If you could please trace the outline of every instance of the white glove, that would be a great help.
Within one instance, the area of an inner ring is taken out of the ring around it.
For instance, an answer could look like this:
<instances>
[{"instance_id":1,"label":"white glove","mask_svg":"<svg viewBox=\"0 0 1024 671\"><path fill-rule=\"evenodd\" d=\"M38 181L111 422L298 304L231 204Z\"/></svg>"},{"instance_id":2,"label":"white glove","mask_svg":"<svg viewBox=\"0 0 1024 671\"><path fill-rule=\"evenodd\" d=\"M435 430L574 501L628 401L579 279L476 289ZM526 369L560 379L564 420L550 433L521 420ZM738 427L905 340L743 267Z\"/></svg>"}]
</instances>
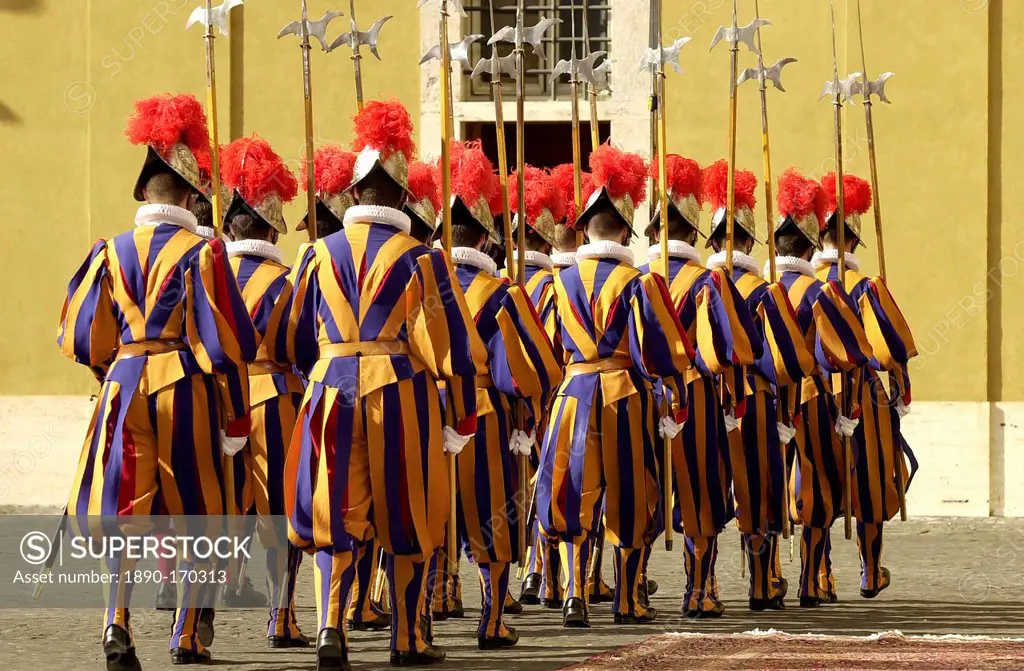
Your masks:
<instances>
[{"instance_id":1,"label":"white glove","mask_svg":"<svg viewBox=\"0 0 1024 671\"><path fill-rule=\"evenodd\" d=\"M473 436L464 436L458 432L455 428L448 426L443 427L444 445L444 451L451 454L456 455L460 454Z\"/></svg>"},{"instance_id":2,"label":"white glove","mask_svg":"<svg viewBox=\"0 0 1024 671\"><path fill-rule=\"evenodd\" d=\"M731 432L739 428L739 423L734 414L732 410L724 415L724 421L727 432Z\"/></svg>"},{"instance_id":3,"label":"white glove","mask_svg":"<svg viewBox=\"0 0 1024 671\"><path fill-rule=\"evenodd\" d=\"M846 417L840 414L837 419L835 426L835 429L838 434L844 437L849 438L853 436L855 430L859 423L860 419L854 420Z\"/></svg>"},{"instance_id":4,"label":"white glove","mask_svg":"<svg viewBox=\"0 0 1024 671\"><path fill-rule=\"evenodd\" d=\"M896 409L900 419L910 414L911 410L903 401L901 397L897 401Z\"/></svg>"},{"instance_id":5,"label":"white glove","mask_svg":"<svg viewBox=\"0 0 1024 671\"><path fill-rule=\"evenodd\" d=\"M224 430L221 430L221 445L223 456L232 457L244 448L248 440L248 437L234 437L228 436Z\"/></svg>"},{"instance_id":6,"label":"white glove","mask_svg":"<svg viewBox=\"0 0 1024 671\"><path fill-rule=\"evenodd\" d=\"M519 429L515 429L512 434L509 445L510 450L514 455L529 456L532 452L533 447L536 441L536 430L529 434L524 431Z\"/></svg>"},{"instance_id":7,"label":"white glove","mask_svg":"<svg viewBox=\"0 0 1024 671\"><path fill-rule=\"evenodd\" d=\"M777 422L777 430L781 444L788 445L793 439L796 433L796 428L789 426L782 422Z\"/></svg>"},{"instance_id":8,"label":"white glove","mask_svg":"<svg viewBox=\"0 0 1024 671\"><path fill-rule=\"evenodd\" d=\"M660 419L659 426L659 432L662 437L669 440L674 439L681 431L683 427L683 424L677 423L673 417L665 416Z\"/></svg>"}]
</instances>

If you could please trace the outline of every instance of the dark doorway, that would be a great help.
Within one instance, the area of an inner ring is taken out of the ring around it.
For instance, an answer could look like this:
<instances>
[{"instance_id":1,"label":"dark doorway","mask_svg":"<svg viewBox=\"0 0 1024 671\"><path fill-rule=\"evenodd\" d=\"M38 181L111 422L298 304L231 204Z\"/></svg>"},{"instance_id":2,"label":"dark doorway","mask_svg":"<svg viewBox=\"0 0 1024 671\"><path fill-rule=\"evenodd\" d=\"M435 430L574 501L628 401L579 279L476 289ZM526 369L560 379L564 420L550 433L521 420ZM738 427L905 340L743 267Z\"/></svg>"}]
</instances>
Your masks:
<instances>
[{"instance_id":1,"label":"dark doorway","mask_svg":"<svg viewBox=\"0 0 1024 671\"><path fill-rule=\"evenodd\" d=\"M525 159L527 164L542 168L549 168L560 164L573 162L571 122L531 122L526 124L525 132L526 136ZM467 123L464 128L464 138L468 140L480 140L484 151L495 164L498 156L495 125L487 122ZM580 122L582 167L587 172L588 161L592 148L589 122ZM512 122L505 122L505 131L510 172L515 169L516 124ZM599 127L600 142L604 143L610 136L610 122L600 122Z\"/></svg>"}]
</instances>

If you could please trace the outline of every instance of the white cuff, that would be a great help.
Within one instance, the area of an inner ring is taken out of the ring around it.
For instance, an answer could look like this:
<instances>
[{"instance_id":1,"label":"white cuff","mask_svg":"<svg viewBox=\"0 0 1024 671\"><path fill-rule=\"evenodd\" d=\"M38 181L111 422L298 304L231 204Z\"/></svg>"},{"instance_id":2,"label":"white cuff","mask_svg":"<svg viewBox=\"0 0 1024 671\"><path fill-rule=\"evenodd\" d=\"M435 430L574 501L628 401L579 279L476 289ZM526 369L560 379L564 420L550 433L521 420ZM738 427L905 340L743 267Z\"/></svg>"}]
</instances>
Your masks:
<instances>
[{"instance_id":1,"label":"white cuff","mask_svg":"<svg viewBox=\"0 0 1024 671\"><path fill-rule=\"evenodd\" d=\"M739 422L732 411L730 411L724 415L724 421L727 432L731 432L735 430L739 427Z\"/></svg>"},{"instance_id":2,"label":"white cuff","mask_svg":"<svg viewBox=\"0 0 1024 671\"><path fill-rule=\"evenodd\" d=\"M903 402L901 397L897 402L896 410L900 418L902 418L911 413L910 407Z\"/></svg>"},{"instance_id":3,"label":"white cuff","mask_svg":"<svg viewBox=\"0 0 1024 671\"><path fill-rule=\"evenodd\" d=\"M684 425L673 421L675 420L671 417L666 416L661 418L659 425L659 432L662 437L672 441L681 431Z\"/></svg>"}]
</instances>

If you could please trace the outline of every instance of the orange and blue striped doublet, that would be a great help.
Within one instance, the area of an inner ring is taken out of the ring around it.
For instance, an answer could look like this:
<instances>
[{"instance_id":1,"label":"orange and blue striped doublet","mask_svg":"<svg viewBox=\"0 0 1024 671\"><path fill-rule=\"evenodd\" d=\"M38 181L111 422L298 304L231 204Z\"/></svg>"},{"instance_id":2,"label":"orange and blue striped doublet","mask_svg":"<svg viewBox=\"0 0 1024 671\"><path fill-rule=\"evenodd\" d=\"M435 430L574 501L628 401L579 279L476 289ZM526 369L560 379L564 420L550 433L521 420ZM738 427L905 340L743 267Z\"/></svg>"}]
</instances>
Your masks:
<instances>
[{"instance_id":1,"label":"orange and blue striped doublet","mask_svg":"<svg viewBox=\"0 0 1024 671\"><path fill-rule=\"evenodd\" d=\"M763 351L756 364L744 368L745 413L740 420L740 430L730 434L735 498L737 503L737 526L742 533L764 534L781 532L788 515L784 502L786 460L784 449L780 444L777 425L780 419L775 391L776 387L791 385L813 371L813 357L807 349L792 306L784 289L779 284L771 285L754 272L734 266L733 277L735 286L745 301L762 339Z\"/></svg>"},{"instance_id":2,"label":"orange and blue striped doublet","mask_svg":"<svg viewBox=\"0 0 1024 671\"><path fill-rule=\"evenodd\" d=\"M482 614L479 635L493 637L502 635L502 613L509 589L509 562L518 560L518 517L516 500L518 471L508 445L515 422L519 421L528 432L541 418L552 390L561 381L561 370L527 294L518 286L512 286L473 264L460 262L456 249L456 272L478 331L488 351L490 373L477 380L478 418L476 435L456 458L462 541L468 553L481 568ZM522 398L520 418L516 420L511 408Z\"/></svg>"},{"instance_id":3,"label":"orange and blue striped doublet","mask_svg":"<svg viewBox=\"0 0 1024 671\"><path fill-rule=\"evenodd\" d=\"M258 515L285 515L284 471L287 449L290 443L303 390L302 381L288 362L287 333L293 286L288 277L290 269L277 259L256 252L261 249L259 243L247 242L228 243L232 266L259 340L256 360L249 365L252 426L248 448L233 456L234 463L248 462L245 474L248 483L234 495L237 512L243 514L254 506ZM268 636L295 638L301 633L295 623L294 608L294 588L301 555L284 537L267 537L265 533L262 542L267 549L267 578L272 591ZM260 529L273 530L275 525L261 525Z\"/></svg>"},{"instance_id":4,"label":"orange and blue striped doublet","mask_svg":"<svg viewBox=\"0 0 1024 671\"><path fill-rule=\"evenodd\" d=\"M67 507L72 515L217 515L223 512L219 427L249 416L249 387L245 364L255 356L255 335L221 242L208 243L185 226L172 223L141 225L110 240L98 242L69 285L57 341L66 356L91 368L102 383Z\"/></svg>"},{"instance_id":5,"label":"orange and blue striped doublet","mask_svg":"<svg viewBox=\"0 0 1024 671\"><path fill-rule=\"evenodd\" d=\"M854 472L854 515L864 523L878 523L890 520L900 509L895 474L896 465L905 451L913 463L913 457L900 431L900 418L896 408L899 401L910 404L909 378L906 374L909 359L916 355L916 348L908 325L885 284L879 278L869 279L847 266L845 284L863 322L873 356L868 365L864 367L864 383L859 385L860 395L857 401L861 411L861 421L854 433L853 439L856 450L856 466ZM838 264L830 262L818 268L817 276L824 281L838 281ZM888 371L894 384L892 390L886 390L880 371ZM908 480L910 473L905 473L904 482Z\"/></svg>"},{"instance_id":6,"label":"orange and blue striped doublet","mask_svg":"<svg viewBox=\"0 0 1024 671\"><path fill-rule=\"evenodd\" d=\"M829 527L841 510L845 476L842 472L842 446L834 428L839 409L836 404L829 380L822 374L837 371L850 372L870 360L870 348L850 297L835 283L824 283L814 277L790 269L781 274L780 281L787 289L807 346L815 355L817 366L814 373L802 380L800 395L801 419L796 425L799 453L795 481L794 502L799 522L807 526L823 528Z\"/></svg>"},{"instance_id":7,"label":"orange and blue striped doublet","mask_svg":"<svg viewBox=\"0 0 1024 671\"><path fill-rule=\"evenodd\" d=\"M536 497L539 522L546 536L563 540L562 555L567 577L565 598L586 598L587 536L595 530L603 497L608 538L616 548L639 552L657 533L656 513L659 507L658 460L656 446L658 409L652 384L660 378L673 390L675 408L686 401L682 378L694 353L677 317L663 281L616 257L586 257L583 247L576 266L563 269L555 278L555 317L567 365L564 378L556 393L543 442ZM640 607L635 596L639 578L639 561L623 561L632 574L617 573L618 595L615 612L632 612Z\"/></svg>"},{"instance_id":8,"label":"orange and blue striped doublet","mask_svg":"<svg viewBox=\"0 0 1024 671\"><path fill-rule=\"evenodd\" d=\"M91 368L102 383L69 498L68 513L73 516L220 515L224 509L219 427L249 421L249 390L246 363L255 357L256 337L221 242L208 243L194 232L195 218L180 207L147 204L138 211L139 226L108 241L99 241L70 283L58 331L58 343L66 356ZM170 648L202 649L194 632L199 610L181 606L176 613ZM126 627L130 589L121 587L109 595L105 624ZM179 606L197 603L199 589L178 589ZM112 558L107 570L128 570L133 560ZM195 567L183 559L178 568Z\"/></svg>"},{"instance_id":9,"label":"orange and blue striped doublet","mask_svg":"<svg viewBox=\"0 0 1024 671\"><path fill-rule=\"evenodd\" d=\"M509 449L509 440L514 427L511 406L518 399L524 399L522 423L528 432L530 425L541 418L552 390L561 381L561 371L529 299L520 287L512 286L470 263L457 263L456 272L478 331L488 351L489 374L477 379L477 433L457 459L464 541L468 552L477 562L514 561L518 559L516 544L518 524L515 511L516 469L514 458Z\"/></svg>"},{"instance_id":10,"label":"orange and blue striped doublet","mask_svg":"<svg viewBox=\"0 0 1024 671\"><path fill-rule=\"evenodd\" d=\"M382 546L391 554L425 556L440 544L447 515L447 479L442 449L440 400L434 380L449 380L448 402L457 421L476 419L475 378L486 371L486 351L474 328L451 265L443 253L430 250L399 229L389 224L358 222L304 250L297 267L289 337L289 356L310 377L286 469L287 503L293 541L301 547L352 549L372 536L371 521Z\"/></svg>"},{"instance_id":11,"label":"orange and blue striped doublet","mask_svg":"<svg viewBox=\"0 0 1024 671\"><path fill-rule=\"evenodd\" d=\"M746 305L723 270L710 271L692 258L683 258L669 253L669 291L680 321L696 351L695 366L686 373L688 420L673 446L677 506L672 512L674 527L689 537L709 537L717 535L733 517L734 508L730 493L731 478L728 440L716 376L750 364L762 354L762 344ZM658 272L663 268L662 260L651 261L650 267ZM742 398L736 401L737 415L742 415Z\"/></svg>"},{"instance_id":12,"label":"orange and blue striped doublet","mask_svg":"<svg viewBox=\"0 0 1024 671\"><path fill-rule=\"evenodd\" d=\"M319 627L343 630L340 605L347 604L354 570L354 553L374 536L390 556L387 568L392 601L392 648L401 651L426 647L418 622L427 575L423 562L442 543L449 507L449 484L443 448L441 403L436 380L448 380L448 413L464 436L474 432L477 412L476 377L486 372L487 352L478 335L446 253L429 249L407 234L408 219L391 209L354 207L346 214L345 228L304 249L296 266L288 340L289 357L309 378L286 463L286 503L291 541L316 554Z\"/></svg>"}]
</instances>

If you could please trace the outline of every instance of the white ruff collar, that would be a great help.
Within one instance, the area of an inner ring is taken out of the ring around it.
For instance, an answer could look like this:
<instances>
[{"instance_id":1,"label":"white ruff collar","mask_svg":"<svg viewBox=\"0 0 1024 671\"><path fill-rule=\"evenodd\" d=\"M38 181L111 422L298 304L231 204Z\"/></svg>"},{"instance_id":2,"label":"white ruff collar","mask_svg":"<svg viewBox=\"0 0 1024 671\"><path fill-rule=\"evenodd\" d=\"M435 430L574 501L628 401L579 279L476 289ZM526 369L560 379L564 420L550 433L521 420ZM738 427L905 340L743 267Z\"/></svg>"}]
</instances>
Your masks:
<instances>
[{"instance_id":1,"label":"white ruff collar","mask_svg":"<svg viewBox=\"0 0 1024 671\"><path fill-rule=\"evenodd\" d=\"M795 272L810 277L814 277L814 268L810 262L798 257L786 256L778 256L776 259L776 268L778 273L789 272ZM764 267L764 274L767 275L770 271L769 264L767 261Z\"/></svg>"},{"instance_id":2,"label":"white ruff collar","mask_svg":"<svg viewBox=\"0 0 1024 671\"><path fill-rule=\"evenodd\" d=\"M576 251L571 252L557 252L551 255L553 266L560 268L569 267L576 264Z\"/></svg>"},{"instance_id":3,"label":"white ruff collar","mask_svg":"<svg viewBox=\"0 0 1024 671\"><path fill-rule=\"evenodd\" d=\"M411 230L411 221L408 215L399 210L389 207L373 205L358 205L350 207L344 214L344 226L359 223L378 223L392 226L408 234Z\"/></svg>"},{"instance_id":4,"label":"white ruff collar","mask_svg":"<svg viewBox=\"0 0 1024 671\"><path fill-rule=\"evenodd\" d=\"M225 246L229 256L246 255L258 256L275 262L279 264L283 265L283 259L281 251L277 246L267 240L253 239L247 239L238 241L226 241Z\"/></svg>"},{"instance_id":5,"label":"white ruff collar","mask_svg":"<svg viewBox=\"0 0 1024 671\"><path fill-rule=\"evenodd\" d=\"M549 271L553 271L554 264L551 256L538 251L527 250L524 255L526 264L539 267ZM513 260L518 262L518 250L513 250Z\"/></svg>"},{"instance_id":6,"label":"white ruff collar","mask_svg":"<svg viewBox=\"0 0 1024 671\"><path fill-rule=\"evenodd\" d=\"M451 258L453 263L457 265L468 265L476 268L493 276L497 276L497 264L490 256L483 252L474 248L468 247L456 247L451 250Z\"/></svg>"},{"instance_id":7,"label":"white ruff collar","mask_svg":"<svg viewBox=\"0 0 1024 671\"><path fill-rule=\"evenodd\" d=\"M614 259L631 266L634 266L634 256L632 251L627 247L612 241L598 241L592 243L581 245L576 252L576 259L579 261L590 259L602 259L607 258Z\"/></svg>"},{"instance_id":8,"label":"white ruff collar","mask_svg":"<svg viewBox=\"0 0 1024 671\"><path fill-rule=\"evenodd\" d=\"M697 263L700 263L700 259L699 254L693 246L681 240L668 240L668 252L670 257L675 258L679 258ZM657 260L661 255L660 243L649 247L648 252L648 260L651 261Z\"/></svg>"},{"instance_id":9,"label":"white ruff collar","mask_svg":"<svg viewBox=\"0 0 1024 671\"><path fill-rule=\"evenodd\" d=\"M749 273L760 276L758 264L756 260L750 255L734 250L733 253L733 265ZM722 268L727 266L726 258L728 253L722 251L711 255L708 259L706 266L710 269Z\"/></svg>"},{"instance_id":10,"label":"white ruff collar","mask_svg":"<svg viewBox=\"0 0 1024 671\"><path fill-rule=\"evenodd\" d=\"M811 261L812 264L816 269L826 265L834 265L838 264L838 249L827 249L815 253ZM859 261L855 255L850 252L845 252L845 264L848 269L855 271L859 271Z\"/></svg>"},{"instance_id":11,"label":"white ruff collar","mask_svg":"<svg viewBox=\"0 0 1024 671\"><path fill-rule=\"evenodd\" d=\"M178 226L196 234L197 219L191 211L178 206L167 204L145 204L138 208L135 219L136 226L155 226L161 224L168 224Z\"/></svg>"},{"instance_id":12,"label":"white ruff collar","mask_svg":"<svg viewBox=\"0 0 1024 671\"><path fill-rule=\"evenodd\" d=\"M210 240L214 239L215 235L215 231L213 227L209 226L205 226L197 225L195 230L196 234L205 239Z\"/></svg>"}]
</instances>

